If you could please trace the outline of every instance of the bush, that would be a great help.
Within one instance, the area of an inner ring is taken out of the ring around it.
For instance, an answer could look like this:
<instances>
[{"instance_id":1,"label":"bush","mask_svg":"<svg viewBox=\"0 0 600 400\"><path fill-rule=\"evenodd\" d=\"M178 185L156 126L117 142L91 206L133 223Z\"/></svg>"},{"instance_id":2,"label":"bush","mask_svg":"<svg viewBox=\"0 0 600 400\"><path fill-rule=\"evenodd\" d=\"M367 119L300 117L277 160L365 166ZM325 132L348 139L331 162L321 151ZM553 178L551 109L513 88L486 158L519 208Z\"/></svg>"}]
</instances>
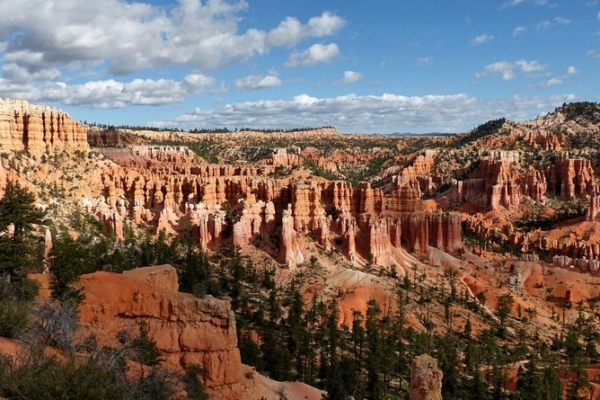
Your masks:
<instances>
[{"instance_id":1,"label":"bush","mask_svg":"<svg viewBox=\"0 0 600 400\"><path fill-rule=\"evenodd\" d=\"M18 338L28 327L30 321L29 306L25 303L7 300L0 300L0 336L11 338Z\"/></svg>"}]
</instances>

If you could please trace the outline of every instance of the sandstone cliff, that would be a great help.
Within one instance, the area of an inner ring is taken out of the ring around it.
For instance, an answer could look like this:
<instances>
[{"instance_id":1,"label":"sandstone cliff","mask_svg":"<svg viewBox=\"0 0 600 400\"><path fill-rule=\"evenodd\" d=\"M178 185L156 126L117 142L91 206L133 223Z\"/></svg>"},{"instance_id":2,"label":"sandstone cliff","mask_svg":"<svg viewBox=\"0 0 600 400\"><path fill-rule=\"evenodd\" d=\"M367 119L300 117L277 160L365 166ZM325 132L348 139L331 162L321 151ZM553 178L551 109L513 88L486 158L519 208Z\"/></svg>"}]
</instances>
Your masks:
<instances>
[{"instance_id":1,"label":"sandstone cliff","mask_svg":"<svg viewBox=\"0 0 600 400\"><path fill-rule=\"evenodd\" d=\"M85 126L75 121L66 113L45 107L33 105L23 100L0 99L0 146L4 152L25 150L31 155L39 155L47 151L53 152L62 151L89 150Z\"/></svg>"},{"instance_id":2,"label":"sandstone cliff","mask_svg":"<svg viewBox=\"0 0 600 400\"><path fill-rule=\"evenodd\" d=\"M118 333L124 330L135 336L138 323L145 322L149 328L149 334L156 342L158 348L164 356L166 367L182 370L187 366L194 364L201 366L206 372L204 379L206 387L216 392L223 391L236 393L235 387L240 381L241 362L237 342L234 314L228 302L210 297L199 299L187 294L177 292L177 276L174 268L167 266L159 266L139 269L121 275L107 272L98 272L82 276L80 283L85 294L85 300L80 308L80 321L82 328L97 333L97 337L115 341ZM239 392L232 398L243 398Z\"/></svg>"}]
</instances>

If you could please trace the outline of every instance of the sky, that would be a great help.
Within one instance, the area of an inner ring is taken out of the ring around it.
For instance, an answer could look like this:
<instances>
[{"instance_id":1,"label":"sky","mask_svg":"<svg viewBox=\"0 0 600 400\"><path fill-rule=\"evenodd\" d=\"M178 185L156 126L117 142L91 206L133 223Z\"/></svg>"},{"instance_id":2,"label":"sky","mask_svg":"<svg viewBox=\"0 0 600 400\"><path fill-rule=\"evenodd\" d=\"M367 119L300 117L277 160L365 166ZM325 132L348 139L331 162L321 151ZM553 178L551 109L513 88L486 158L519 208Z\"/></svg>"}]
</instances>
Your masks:
<instances>
[{"instance_id":1,"label":"sky","mask_svg":"<svg viewBox=\"0 0 600 400\"><path fill-rule=\"evenodd\" d=\"M154 0L136 1L114 0L0 0L0 98L17 98L67 111L76 119L88 122L187 129L239 128L286 129L305 127L335 126L340 132L391 133L465 132L488 120L503 117L516 121L532 119L550 112L565 102L580 101L600 102L600 0L376 0L372 2L352 0Z\"/></svg>"}]
</instances>

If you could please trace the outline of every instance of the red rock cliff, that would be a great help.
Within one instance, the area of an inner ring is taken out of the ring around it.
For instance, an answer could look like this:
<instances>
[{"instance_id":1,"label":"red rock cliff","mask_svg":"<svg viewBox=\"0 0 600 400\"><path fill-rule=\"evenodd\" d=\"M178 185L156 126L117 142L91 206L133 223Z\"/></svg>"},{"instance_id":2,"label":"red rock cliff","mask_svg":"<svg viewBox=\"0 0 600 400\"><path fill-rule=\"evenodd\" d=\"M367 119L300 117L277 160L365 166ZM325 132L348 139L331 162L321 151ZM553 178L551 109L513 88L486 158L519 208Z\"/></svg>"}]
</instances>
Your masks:
<instances>
[{"instance_id":1,"label":"red rock cliff","mask_svg":"<svg viewBox=\"0 0 600 400\"><path fill-rule=\"evenodd\" d=\"M135 336L139 322L145 322L149 328L149 334L156 342L158 348L164 356L166 366L181 371L187 366L194 364L201 366L205 371L205 385L220 398L224 398L217 393L227 393L225 398L240 399L244 397L237 386L241 379L241 362L237 342L234 314L228 301L216 299L210 296L200 299L191 295L177 292L177 276L173 266L162 266L142 268L123 274L100 272L81 276L81 285L85 294L85 300L80 308L80 322L84 329L94 332L101 338L114 341L118 333L125 330Z\"/></svg>"},{"instance_id":2,"label":"red rock cliff","mask_svg":"<svg viewBox=\"0 0 600 400\"><path fill-rule=\"evenodd\" d=\"M66 113L41 106L31 105L27 101L6 99L0 99L0 145L3 151L26 151L32 155L39 155L47 151L59 151L90 150L87 141L87 135L85 127Z\"/></svg>"}]
</instances>

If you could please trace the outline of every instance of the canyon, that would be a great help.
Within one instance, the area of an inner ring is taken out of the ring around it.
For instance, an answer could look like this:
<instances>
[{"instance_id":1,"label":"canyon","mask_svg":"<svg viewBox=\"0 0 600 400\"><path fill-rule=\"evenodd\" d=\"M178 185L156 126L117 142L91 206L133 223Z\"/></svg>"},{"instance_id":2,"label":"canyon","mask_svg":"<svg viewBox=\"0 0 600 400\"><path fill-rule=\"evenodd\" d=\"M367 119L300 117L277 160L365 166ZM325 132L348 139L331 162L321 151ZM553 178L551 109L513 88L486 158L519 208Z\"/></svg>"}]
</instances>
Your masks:
<instances>
[{"instance_id":1,"label":"canyon","mask_svg":"<svg viewBox=\"0 0 600 400\"><path fill-rule=\"evenodd\" d=\"M576 309L561 309L563 302L590 301L598 296L600 260L599 135L600 120L592 118L583 123L572 115L583 105L566 106L536 120L517 123L504 120L491 121L467 133L451 136L398 137L382 135L341 134L333 128L288 132L243 131L224 133L204 133L90 128L62 112L16 100L0 99L0 192L14 179L31 190L54 220L66 224L74 210L88 215L118 242L128 242L132 231L148 232L154 238L164 235L174 241L190 234L195 244L216 266L225 255L235 251L265 270L273 269L276 288L284 293L293 285L307 302L313 298L336 299L339 326L351 327L358 315L367 316L371 300L376 300L385 316L401 312L397 289L417 286L406 305L406 325L419 332L465 331L468 322L478 334L493 324L507 289L516 303L508 312L518 328L549 342L560 325L559 312L567 322L577 319ZM79 319L82 331L94 333L110 345L119 331L134 329L141 321L147 324L167 367L182 372L188 365L199 364L206 372L203 382L215 398L242 399L248 393L277 399L276 388L284 388L292 398L319 398L324 392L296 383L277 383L242 365L235 315L230 300L178 292L178 269L165 265L132 270L121 274L102 270L80 277L85 297ZM415 398L438 398L442 377L434 360L415 358L414 387L402 381L397 385ZM469 307L431 302L440 293L460 293ZM523 310L535 310L535 316L524 321ZM257 304L246 304L247 309L257 313ZM250 332L260 342L258 330Z\"/></svg>"}]
</instances>

